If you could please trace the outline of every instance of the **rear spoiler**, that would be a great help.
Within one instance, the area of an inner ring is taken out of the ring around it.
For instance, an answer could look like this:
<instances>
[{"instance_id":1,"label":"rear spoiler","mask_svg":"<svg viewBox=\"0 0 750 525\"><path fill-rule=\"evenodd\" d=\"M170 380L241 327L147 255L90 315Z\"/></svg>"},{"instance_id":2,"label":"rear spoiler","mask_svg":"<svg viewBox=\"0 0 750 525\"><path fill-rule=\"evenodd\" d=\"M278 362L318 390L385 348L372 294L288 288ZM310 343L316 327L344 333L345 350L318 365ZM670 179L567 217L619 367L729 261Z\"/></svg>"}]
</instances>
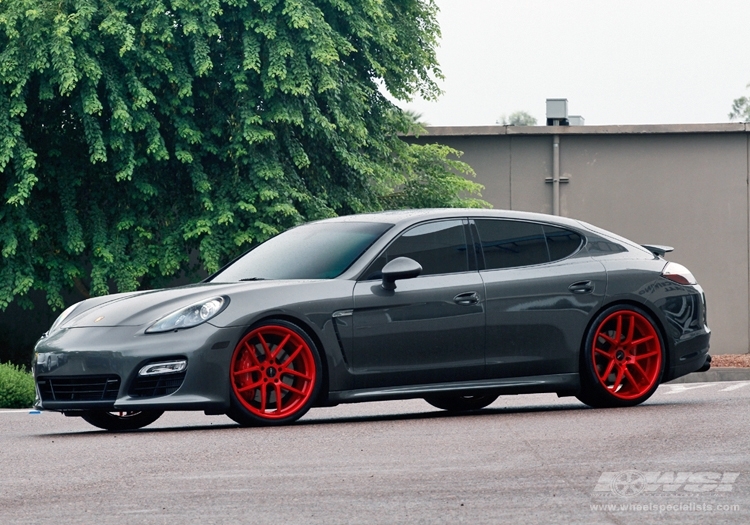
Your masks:
<instances>
[{"instance_id":1,"label":"rear spoiler","mask_svg":"<svg viewBox=\"0 0 750 525\"><path fill-rule=\"evenodd\" d=\"M641 246L646 249L653 253L654 255L659 256L664 256L665 254L674 250L674 248L670 246L642 244Z\"/></svg>"}]
</instances>

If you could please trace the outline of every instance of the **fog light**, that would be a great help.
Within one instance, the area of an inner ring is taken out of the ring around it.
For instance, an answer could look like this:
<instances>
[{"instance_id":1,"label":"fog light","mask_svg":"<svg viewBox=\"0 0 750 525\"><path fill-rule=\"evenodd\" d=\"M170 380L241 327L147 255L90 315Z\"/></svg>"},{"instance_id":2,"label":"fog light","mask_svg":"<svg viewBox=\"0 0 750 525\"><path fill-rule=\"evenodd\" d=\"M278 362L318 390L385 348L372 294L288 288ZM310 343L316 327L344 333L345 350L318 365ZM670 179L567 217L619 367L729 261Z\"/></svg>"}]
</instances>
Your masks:
<instances>
[{"instance_id":1,"label":"fog light","mask_svg":"<svg viewBox=\"0 0 750 525\"><path fill-rule=\"evenodd\" d=\"M138 374L140 376L149 376L153 375L177 373L184 371L187 366L187 360L180 360L176 361L153 363L149 364L141 368Z\"/></svg>"}]
</instances>

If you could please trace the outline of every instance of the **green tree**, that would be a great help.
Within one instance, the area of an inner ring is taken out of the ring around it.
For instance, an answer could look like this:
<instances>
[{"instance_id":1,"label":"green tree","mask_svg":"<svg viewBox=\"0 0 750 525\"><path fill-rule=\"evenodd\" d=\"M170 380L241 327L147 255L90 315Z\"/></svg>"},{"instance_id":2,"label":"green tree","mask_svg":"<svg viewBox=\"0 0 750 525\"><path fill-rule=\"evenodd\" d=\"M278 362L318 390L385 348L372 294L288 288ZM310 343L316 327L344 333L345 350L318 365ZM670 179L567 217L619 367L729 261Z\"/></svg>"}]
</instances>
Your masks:
<instances>
[{"instance_id":1,"label":"green tree","mask_svg":"<svg viewBox=\"0 0 750 525\"><path fill-rule=\"evenodd\" d=\"M537 124L537 119L528 113L524 111L517 111L507 116L505 115L501 116L501 118L497 120L497 124L508 126L508 125L515 126L533 126Z\"/></svg>"},{"instance_id":2,"label":"green tree","mask_svg":"<svg viewBox=\"0 0 750 525\"><path fill-rule=\"evenodd\" d=\"M159 285L199 266L210 272L251 245L301 221L392 206L483 204L472 197L481 187L457 175L468 168L451 157L452 149L403 143L398 136L413 132L417 124L386 98L384 92L403 102L416 95L432 100L440 93L433 79L442 78L434 52L439 34L434 0L58 0L3 0L0 4L0 242L0 309L15 300L28 307L30 289L43 290L52 308L63 307L62 292L74 286L85 296ZM442 200L430 195L434 183L444 192ZM199 263L191 268L190 254L198 252Z\"/></svg>"},{"instance_id":3,"label":"green tree","mask_svg":"<svg viewBox=\"0 0 750 525\"><path fill-rule=\"evenodd\" d=\"M750 121L750 99L744 96L738 98L733 101L731 111L728 116L730 120L741 120L746 122ZM750 88L750 85L746 86Z\"/></svg>"}]
</instances>

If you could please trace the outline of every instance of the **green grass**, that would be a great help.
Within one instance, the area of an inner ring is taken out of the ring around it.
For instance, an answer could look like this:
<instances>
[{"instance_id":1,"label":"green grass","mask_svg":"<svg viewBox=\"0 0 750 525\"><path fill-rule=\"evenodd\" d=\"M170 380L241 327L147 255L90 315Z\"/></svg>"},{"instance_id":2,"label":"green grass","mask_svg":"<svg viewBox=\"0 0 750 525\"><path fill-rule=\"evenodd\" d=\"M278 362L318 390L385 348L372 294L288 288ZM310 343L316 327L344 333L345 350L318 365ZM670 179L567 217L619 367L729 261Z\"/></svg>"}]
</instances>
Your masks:
<instances>
[{"instance_id":1,"label":"green grass","mask_svg":"<svg viewBox=\"0 0 750 525\"><path fill-rule=\"evenodd\" d=\"M31 373L27 372L21 367L8 363L0 364L0 408L28 408L33 406L35 395L34 381Z\"/></svg>"}]
</instances>

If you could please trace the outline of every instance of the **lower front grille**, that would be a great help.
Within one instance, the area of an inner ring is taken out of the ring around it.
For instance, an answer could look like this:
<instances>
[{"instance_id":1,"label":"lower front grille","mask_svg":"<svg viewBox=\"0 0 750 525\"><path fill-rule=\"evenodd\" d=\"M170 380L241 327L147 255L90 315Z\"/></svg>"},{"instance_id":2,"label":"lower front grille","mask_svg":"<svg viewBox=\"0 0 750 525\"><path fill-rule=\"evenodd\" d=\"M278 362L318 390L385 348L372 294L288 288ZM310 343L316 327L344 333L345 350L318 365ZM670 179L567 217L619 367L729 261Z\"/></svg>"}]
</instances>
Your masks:
<instances>
[{"instance_id":1,"label":"lower front grille","mask_svg":"<svg viewBox=\"0 0 750 525\"><path fill-rule=\"evenodd\" d=\"M37 384L43 401L104 401L117 399L121 381L119 376L115 375L100 376L38 377Z\"/></svg>"},{"instance_id":2,"label":"lower front grille","mask_svg":"<svg viewBox=\"0 0 750 525\"><path fill-rule=\"evenodd\" d=\"M186 375L186 371L178 373L147 376L139 376L133 382L130 389L129 395L133 397L154 397L168 395L176 391L182 384Z\"/></svg>"}]
</instances>

